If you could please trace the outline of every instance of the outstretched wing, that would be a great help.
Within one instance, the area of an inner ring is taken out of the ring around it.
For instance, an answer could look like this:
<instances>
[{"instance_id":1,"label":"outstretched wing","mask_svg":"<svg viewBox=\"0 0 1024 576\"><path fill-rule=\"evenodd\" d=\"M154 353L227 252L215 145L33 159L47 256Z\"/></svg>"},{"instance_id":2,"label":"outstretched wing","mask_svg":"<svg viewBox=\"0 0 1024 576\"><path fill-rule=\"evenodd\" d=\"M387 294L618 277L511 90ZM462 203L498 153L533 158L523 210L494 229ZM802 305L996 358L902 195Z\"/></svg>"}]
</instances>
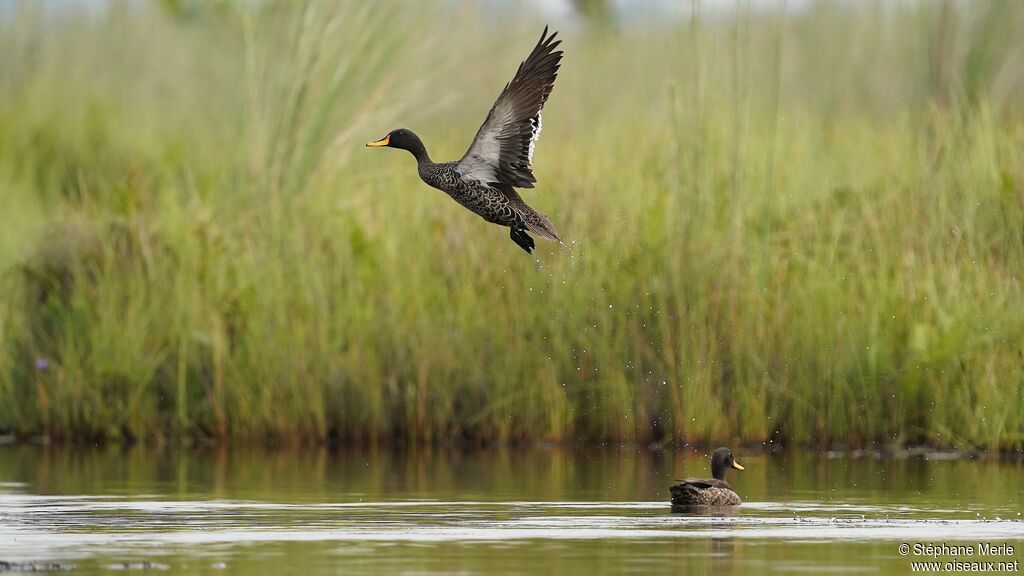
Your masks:
<instances>
[{"instance_id":1,"label":"outstretched wing","mask_svg":"<svg viewBox=\"0 0 1024 576\"><path fill-rule=\"evenodd\" d=\"M548 36L546 26L540 40L526 60L520 65L513 79L506 86L495 102L467 152L455 167L461 175L487 183L496 182L522 188L532 188L536 180L531 170L534 147L541 131L541 110L551 92L563 52L554 50L562 41L554 41L557 31Z\"/></svg>"}]
</instances>

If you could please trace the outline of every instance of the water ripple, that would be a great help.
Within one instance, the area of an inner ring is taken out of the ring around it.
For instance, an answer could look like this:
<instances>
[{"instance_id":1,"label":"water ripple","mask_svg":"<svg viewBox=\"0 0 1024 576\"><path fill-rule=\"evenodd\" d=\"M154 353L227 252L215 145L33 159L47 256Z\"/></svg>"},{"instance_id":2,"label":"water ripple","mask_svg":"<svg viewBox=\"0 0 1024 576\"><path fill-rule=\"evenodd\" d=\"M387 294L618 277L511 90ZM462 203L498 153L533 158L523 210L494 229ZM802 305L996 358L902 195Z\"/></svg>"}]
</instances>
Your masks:
<instances>
[{"instance_id":1,"label":"water ripple","mask_svg":"<svg viewBox=\"0 0 1024 576\"><path fill-rule=\"evenodd\" d=\"M746 504L733 516L671 515L665 502L572 502L411 500L358 502L275 503L239 500L167 500L156 497L128 498L117 496L58 496L0 493L0 556L9 559L59 557L66 558L95 551L154 549L200 545L220 547L270 542L358 541L370 546L400 543L550 541L612 539L625 541L687 539L782 539L790 541L911 540L926 533L930 539L970 541L987 539L1008 540L1024 539L1024 521L956 517L956 511L909 507L810 502L757 502Z\"/></svg>"}]
</instances>

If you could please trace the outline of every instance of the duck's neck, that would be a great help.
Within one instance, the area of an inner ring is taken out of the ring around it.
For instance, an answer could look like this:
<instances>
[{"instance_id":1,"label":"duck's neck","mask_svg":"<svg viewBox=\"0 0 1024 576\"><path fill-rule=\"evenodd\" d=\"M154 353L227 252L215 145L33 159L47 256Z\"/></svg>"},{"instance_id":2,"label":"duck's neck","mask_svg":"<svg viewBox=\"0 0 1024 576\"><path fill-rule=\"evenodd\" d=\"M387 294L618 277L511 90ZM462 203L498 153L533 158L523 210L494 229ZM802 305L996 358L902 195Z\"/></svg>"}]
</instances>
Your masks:
<instances>
[{"instance_id":1,"label":"duck's neck","mask_svg":"<svg viewBox=\"0 0 1024 576\"><path fill-rule=\"evenodd\" d=\"M414 133L410 139L410 140L404 148L410 152L416 159L419 165L427 164L431 163L431 160L422 141Z\"/></svg>"},{"instance_id":2,"label":"duck's neck","mask_svg":"<svg viewBox=\"0 0 1024 576\"><path fill-rule=\"evenodd\" d=\"M721 481L726 482L726 475L728 468L722 465L715 465L718 463L713 463L712 468L712 477Z\"/></svg>"}]
</instances>

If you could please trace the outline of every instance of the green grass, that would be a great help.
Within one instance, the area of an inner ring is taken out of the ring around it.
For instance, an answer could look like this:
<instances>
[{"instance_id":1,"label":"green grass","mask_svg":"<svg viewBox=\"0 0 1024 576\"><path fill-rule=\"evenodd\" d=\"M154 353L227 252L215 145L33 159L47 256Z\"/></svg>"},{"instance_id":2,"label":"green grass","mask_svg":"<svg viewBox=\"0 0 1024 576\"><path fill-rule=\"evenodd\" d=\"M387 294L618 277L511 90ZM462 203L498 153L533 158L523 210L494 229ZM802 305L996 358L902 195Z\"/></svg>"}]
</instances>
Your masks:
<instances>
[{"instance_id":1,"label":"green grass","mask_svg":"<svg viewBox=\"0 0 1024 576\"><path fill-rule=\"evenodd\" d=\"M845 443L914 443L1020 449L1024 442L1024 6L1014 2L875 4L841 7L825 1L791 14L694 10L697 17L668 26L652 23L567 30L564 68L547 110L535 168L540 185L524 197L551 217L568 241L528 258L507 236L419 182L407 153L364 149L361 144L401 125L417 130L436 159L457 158L542 25L535 19L515 20L511 32L490 28L493 18L465 5L412 10L404 2L351 2L167 10L181 3L126 5L74 18L47 17L35 2L22 2L0 25L0 377L0 429L67 439L193 436L500 441L530 440Z\"/></svg>"}]
</instances>

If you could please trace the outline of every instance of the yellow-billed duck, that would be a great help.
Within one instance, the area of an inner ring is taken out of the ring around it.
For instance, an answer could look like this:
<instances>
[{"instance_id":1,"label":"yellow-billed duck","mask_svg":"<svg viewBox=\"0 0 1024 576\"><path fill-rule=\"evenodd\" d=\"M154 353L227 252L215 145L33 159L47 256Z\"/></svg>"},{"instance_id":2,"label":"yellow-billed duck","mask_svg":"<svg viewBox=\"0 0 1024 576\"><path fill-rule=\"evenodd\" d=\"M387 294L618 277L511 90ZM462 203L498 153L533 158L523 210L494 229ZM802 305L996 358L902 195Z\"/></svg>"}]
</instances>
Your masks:
<instances>
[{"instance_id":1,"label":"yellow-billed duck","mask_svg":"<svg viewBox=\"0 0 1024 576\"><path fill-rule=\"evenodd\" d=\"M532 157L542 126L540 113L552 90L563 52L554 50L561 42L553 40L558 32L549 35L546 26L540 40L498 97L465 155L458 161L438 163L432 162L420 138L410 130L404 128L393 130L379 140L367 143L368 147L389 147L407 150L416 158L420 178L430 186L444 191L456 201L489 222L510 228L510 239L530 254L536 245L528 231L552 241L560 242L559 234L548 217L527 205L514 188L532 188L536 180L532 172Z\"/></svg>"},{"instance_id":2,"label":"yellow-billed duck","mask_svg":"<svg viewBox=\"0 0 1024 576\"><path fill-rule=\"evenodd\" d=\"M715 450L712 454L711 463L712 479L688 478L684 480L677 480L678 483L670 487L671 499L673 509L683 509L693 506L734 506L742 504L738 494L734 491L726 480L726 472L731 468L741 471L745 469L736 461L732 452L729 448L722 447Z\"/></svg>"}]
</instances>

